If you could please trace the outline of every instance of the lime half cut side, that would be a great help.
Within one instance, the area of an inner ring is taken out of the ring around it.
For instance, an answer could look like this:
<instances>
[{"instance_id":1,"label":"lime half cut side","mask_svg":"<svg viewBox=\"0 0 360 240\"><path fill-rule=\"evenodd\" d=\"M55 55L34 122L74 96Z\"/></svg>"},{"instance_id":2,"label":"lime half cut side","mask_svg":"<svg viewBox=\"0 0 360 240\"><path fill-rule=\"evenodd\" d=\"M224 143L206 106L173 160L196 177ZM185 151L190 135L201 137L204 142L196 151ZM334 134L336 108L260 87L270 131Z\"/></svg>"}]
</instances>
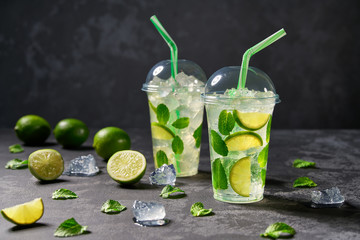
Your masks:
<instances>
[{"instance_id":1,"label":"lime half cut side","mask_svg":"<svg viewBox=\"0 0 360 240\"><path fill-rule=\"evenodd\" d=\"M28 167L33 176L34 176L40 180L49 181L57 179L63 173L64 169L64 163L63 159L61 155L58 151L51 149L41 149L31 153L28 159Z\"/></svg>"},{"instance_id":2,"label":"lime half cut side","mask_svg":"<svg viewBox=\"0 0 360 240\"><path fill-rule=\"evenodd\" d=\"M7 208L1 210L1 213L5 219L15 224L20 225L27 225L32 224L39 220L42 216L44 211L44 208L43 203L41 198L38 198L28 202L22 204Z\"/></svg>"},{"instance_id":3,"label":"lime half cut side","mask_svg":"<svg viewBox=\"0 0 360 240\"><path fill-rule=\"evenodd\" d=\"M167 127L161 124L154 122L151 124L152 137L156 139L165 140L170 140L174 138L175 136L175 134Z\"/></svg>"},{"instance_id":4,"label":"lime half cut side","mask_svg":"<svg viewBox=\"0 0 360 240\"><path fill-rule=\"evenodd\" d=\"M247 150L251 148L258 147L262 146L263 144L262 138L257 134L253 132L245 131L242 131L231 134L225 140L225 142L227 146L229 151L243 151Z\"/></svg>"},{"instance_id":5,"label":"lime half cut side","mask_svg":"<svg viewBox=\"0 0 360 240\"><path fill-rule=\"evenodd\" d=\"M250 157L246 157L239 160L233 165L231 169L229 178L230 184L232 188L235 192L241 196L245 197L249 197L250 196L251 186L251 159Z\"/></svg>"},{"instance_id":6,"label":"lime half cut side","mask_svg":"<svg viewBox=\"0 0 360 240\"><path fill-rule=\"evenodd\" d=\"M238 125L243 128L248 130L252 130L254 131L260 129L265 126L269 119L271 115L269 113L251 112L241 112L237 110L234 110L233 114Z\"/></svg>"},{"instance_id":7,"label":"lime half cut side","mask_svg":"<svg viewBox=\"0 0 360 240\"><path fill-rule=\"evenodd\" d=\"M126 150L122 151L119 151L113 154L109 160L107 164L107 171L111 178L118 183L126 185L131 184L137 183L142 178L145 173L146 167L146 160L143 154L139 152L131 150Z\"/></svg>"}]
</instances>

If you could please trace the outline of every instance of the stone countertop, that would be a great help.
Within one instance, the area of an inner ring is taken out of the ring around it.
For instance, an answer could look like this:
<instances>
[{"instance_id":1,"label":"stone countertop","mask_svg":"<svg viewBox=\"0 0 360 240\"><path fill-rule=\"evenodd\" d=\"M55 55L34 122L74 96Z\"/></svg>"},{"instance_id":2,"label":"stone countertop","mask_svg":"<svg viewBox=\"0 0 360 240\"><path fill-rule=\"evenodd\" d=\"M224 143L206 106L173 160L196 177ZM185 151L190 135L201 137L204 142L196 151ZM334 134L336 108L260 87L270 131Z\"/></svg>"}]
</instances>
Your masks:
<instances>
[{"instance_id":1,"label":"stone countertop","mask_svg":"<svg viewBox=\"0 0 360 240\"><path fill-rule=\"evenodd\" d=\"M58 225L66 219L73 217L82 225L87 225L90 233L76 237L76 239L170 239L261 239L260 235L271 223L284 222L292 226L298 232L293 239L360 239L360 130L273 130L270 145L268 167L264 199L256 203L239 205L220 202L215 200L212 196L208 138L205 130L203 136L199 173L195 177L179 178L175 184L186 192L186 197L178 199L163 199L158 196L162 188L149 185L148 176L154 169L149 129L126 129L132 140L132 149L142 152L147 159L148 167L145 175L140 182L132 187L124 188L111 179L106 172L106 162L96 155L91 145L95 131L91 132L89 139L80 150L63 150L51 136L44 148L53 148L61 153L67 166L70 160L78 156L90 153L94 155L101 171L99 175L92 177L79 177L61 176L57 181L50 183L42 183L33 177L27 169L11 170L4 168L6 162L14 158L26 159L30 153L41 148L24 146L25 152L16 154L9 153L8 146L16 143L20 143L11 129L0 129L0 205L1 209L42 197L45 208L43 217L31 227L17 227L2 218L0 220L0 239L54 239L53 234ZM160 227L141 227L133 224L131 207L134 200L157 201L164 204L166 211L166 218L171 221L168 225ZM312 190L329 188L337 185L347 200L341 208L313 209L308 207ZM108 215L100 212L101 204L109 199L117 200L129 209L116 215ZM191 204L199 201L203 202L206 208L213 208L214 215L195 218L190 213ZM78 194L79 199L56 201L51 198L53 192L59 188L67 188ZM310 189L300 189L291 187L293 182L299 176L308 176L317 183L318 187ZM297 158L316 162L318 169L297 169L292 167L292 161Z\"/></svg>"}]
</instances>

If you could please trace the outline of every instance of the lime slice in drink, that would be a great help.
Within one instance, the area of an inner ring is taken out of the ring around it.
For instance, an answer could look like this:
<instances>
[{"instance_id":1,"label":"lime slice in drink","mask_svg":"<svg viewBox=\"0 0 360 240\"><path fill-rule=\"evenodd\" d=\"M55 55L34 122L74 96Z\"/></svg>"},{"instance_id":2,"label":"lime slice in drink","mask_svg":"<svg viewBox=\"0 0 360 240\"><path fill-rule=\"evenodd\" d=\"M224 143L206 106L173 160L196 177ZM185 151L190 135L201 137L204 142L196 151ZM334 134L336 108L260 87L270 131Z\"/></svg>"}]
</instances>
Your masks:
<instances>
[{"instance_id":1,"label":"lime slice in drink","mask_svg":"<svg viewBox=\"0 0 360 240\"><path fill-rule=\"evenodd\" d=\"M165 140L170 140L174 138L175 136L175 134L167 127L161 124L154 122L151 124L152 137L156 139Z\"/></svg>"},{"instance_id":2,"label":"lime slice in drink","mask_svg":"<svg viewBox=\"0 0 360 240\"><path fill-rule=\"evenodd\" d=\"M228 136L225 140L225 142L227 146L229 151L244 151L254 147L258 147L263 145L263 142L261 138L258 134L251 132L245 131L241 131L232 134Z\"/></svg>"},{"instance_id":3,"label":"lime slice in drink","mask_svg":"<svg viewBox=\"0 0 360 240\"><path fill-rule=\"evenodd\" d=\"M234 110L233 114L238 125L243 128L249 130L257 130L265 126L269 119L270 118L270 114L266 113L254 112L241 112L237 110Z\"/></svg>"},{"instance_id":4,"label":"lime slice in drink","mask_svg":"<svg viewBox=\"0 0 360 240\"><path fill-rule=\"evenodd\" d=\"M43 203L41 198L38 198L28 202L22 204L7 208L1 210L1 213L5 219L15 224L20 225L27 225L32 224L39 220L42 216L44 211L44 208Z\"/></svg>"},{"instance_id":5,"label":"lime slice in drink","mask_svg":"<svg viewBox=\"0 0 360 240\"><path fill-rule=\"evenodd\" d=\"M146 167L146 160L143 154L139 152L131 150L125 150L123 151L119 151L113 154L109 160L107 164L107 171L111 178L115 181L119 183L124 185L137 183L142 178L145 173Z\"/></svg>"},{"instance_id":6,"label":"lime slice in drink","mask_svg":"<svg viewBox=\"0 0 360 240\"><path fill-rule=\"evenodd\" d=\"M28 167L33 176L40 180L49 181L57 179L63 172L64 168L64 162L59 152L55 150L51 149L41 149L31 153L28 159Z\"/></svg>"},{"instance_id":7,"label":"lime slice in drink","mask_svg":"<svg viewBox=\"0 0 360 240\"><path fill-rule=\"evenodd\" d=\"M244 197L249 197L251 188L251 159L250 157L246 157L239 160L232 166L229 177L229 180L232 188L235 192Z\"/></svg>"}]
</instances>

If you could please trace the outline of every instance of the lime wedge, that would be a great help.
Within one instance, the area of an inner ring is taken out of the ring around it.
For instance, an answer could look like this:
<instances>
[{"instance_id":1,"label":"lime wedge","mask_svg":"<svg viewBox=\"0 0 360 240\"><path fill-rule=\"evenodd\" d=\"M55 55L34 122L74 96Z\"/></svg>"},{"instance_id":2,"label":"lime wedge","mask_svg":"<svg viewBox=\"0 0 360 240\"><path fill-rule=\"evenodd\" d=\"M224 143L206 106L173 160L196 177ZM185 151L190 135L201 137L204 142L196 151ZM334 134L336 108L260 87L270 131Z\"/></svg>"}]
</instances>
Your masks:
<instances>
[{"instance_id":1,"label":"lime wedge","mask_svg":"<svg viewBox=\"0 0 360 240\"><path fill-rule=\"evenodd\" d=\"M63 173L64 167L64 162L59 152L55 150L51 149L41 149L31 153L28 159L28 167L33 176L40 180L49 181L57 179Z\"/></svg>"},{"instance_id":2,"label":"lime wedge","mask_svg":"<svg viewBox=\"0 0 360 240\"><path fill-rule=\"evenodd\" d=\"M237 110L234 110L233 114L235 119L239 126L245 129L250 130L257 130L265 126L269 119L271 115L267 113L253 112L241 112Z\"/></svg>"},{"instance_id":3,"label":"lime wedge","mask_svg":"<svg viewBox=\"0 0 360 240\"><path fill-rule=\"evenodd\" d=\"M261 138L258 134L252 132L244 131L240 131L242 132L237 132L228 136L225 140L225 144L226 144L229 151L244 151L254 147L258 147L263 145L263 142Z\"/></svg>"},{"instance_id":4,"label":"lime wedge","mask_svg":"<svg viewBox=\"0 0 360 240\"><path fill-rule=\"evenodd\" d=\"M231 169L229 178L230 184L233 190L240 195L244 197L248 197L250 196L251 184L251 159L250 157L246 157L239 160L233 165Z\"/></svg>"},{"instance_id":5,"label":"lime wedge","mask_svg":"<svg viewBox=\"0 0 360 240\"><path fill-rule=\"evenodd\" d=\"M39 220L42 216L44 211L44 208L43 203L41 198L38 198L28 202L8 208L3 209L2 208L1 213L5 219L15 224L20 225L27 225L32 224Z\"/></svg>"},{"instance_id":6,"label":"lime wedge","mask_svg":"<svg viewBox=\"0 0 360 240\"><path fill-rule=\"evenodd\" d=\"M174 138L175 136L175 134L167 127L161 124L154 122L151 124L152 137L156 139L166 140L170 140Z\"/></svg>"},{"instance_id":7,"label":"lime wedge","mask_svg":"<svg viewBox=\"0 0 360 240\"><path fill-rule=\"evenodd\" d=\"M113 154L109 160L107 164L107 171L111 178L115 181L119 183L124 185L137 183L142 178L145 173L146 167L146 160L143 154L139 152L130 150L126 150L122 151L119 151Z\"/></svg>"}]
</instances>

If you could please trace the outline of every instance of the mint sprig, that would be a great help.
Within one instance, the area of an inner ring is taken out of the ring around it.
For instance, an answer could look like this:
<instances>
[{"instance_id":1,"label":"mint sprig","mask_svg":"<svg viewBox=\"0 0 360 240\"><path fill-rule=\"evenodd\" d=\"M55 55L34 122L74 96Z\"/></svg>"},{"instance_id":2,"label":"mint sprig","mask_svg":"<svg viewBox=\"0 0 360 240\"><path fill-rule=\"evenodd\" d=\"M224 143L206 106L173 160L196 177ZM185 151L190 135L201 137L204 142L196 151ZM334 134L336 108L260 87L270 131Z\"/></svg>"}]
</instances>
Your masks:
<instances>
[{"instance_id":1,"label":"mint sprig","mask_svg":"<svg viewBox=\"0 0 360 240\"><path fill-rule=\"evenodd\" d=\"M52 195L52 199L57 200L74 199L78 198L78 195L72 191L67 189L61 188L62 189L57 189Z\"/></svg>"},{"instance_id":2,"label":"mint sprig","mask_svg":"<svg viewBox=\"0 0 360 240\"><path fill-rule=\"evenodd\" d=\"M165 104L159 104L157 107L156 112L157 118L159 122L159 123L164 125L168 122L170 115L169 110Z\"/></svg>"},{"instance_id":3,"label":"mint sprig","mask_svg":"<svg viewBox=\"0 0 360 240\"><path fill-rule=\"evenodd\" d=\"M112 214L119 213L122 211L126 210L126 206L121 205L118 201L110 199L103 203L103 204L101 208L101 212L106 213Z\"/></svg>"},{"instance_id":4,"label":"mint sprig","mask_svg":"<svg viewBox=\"0 0 360 240\"><path fill-rule=\"evenodd\" d=\"M265 237L274 239L281 238L288 238L294 236L296 233L296 231L290 226L285 223L281 222L277 222L268 226L268 227L263 234L260 234L261 237Z\"/></svg>"},{"instance_id":5,"label":"mint sprig","mask_svg":"<svg viewBox=\"0 0 360 240\"><path fill-rule=\"evenodd\" d=\"M267 171L264 169L263 170L262 168L261 172L260 176L261 174L262 183L262 187L264 187L265 186L266 174Z\"/></svg>"},{"instance_id":6,"label":"mint sprig","mask_svg":"<svg viewBox=\"0 0 360 240\"><path fill-rule=\"evenodd\" d=\"M261 168L264 168L265 167L267 163L268 157L269 144L267 144L260 153L258 157L258 162Z\"/></svg>"},{"instance_id":7,"label":"mint sprig","mask_svg":"<svg viewBox=\"0 0 360 240\"><path fill-rule=\"evenodd\" d=\"M229 135L230 133L233 129L235 125L235 121L233 116L231 112L227 112L226 110L223 110L220 114L219 116L218 125L219 132L224 135Z\"/></svg>"},{"instance_id":8,"label":"mint sprig","mask_svg":"<svg viewBox=\"0 0 360 240\"><path fill-rule=\"evenodd\" d=\"M228 187L226 174L220 158L216 159L215 160L212 164L212 182L214 189L227 189Z\"/></svg>"},{"instance_id":9,"label":"mint sprig","mask_svg":"<svg viewBox=\"0 0 360 240\"><path fill-rule=\"evenodd\" d=\"M24 150L20 144L15 144L8 147L9 148L9 152L12 153L19 153L24 151Z\"/></svg>"},{"instance_id":10,"label":"mint sprig","mask_svg":"<svg viewBox=\"0 0 360 240\"><path fill-rule=\"evenodd\" d=\"M172 123L172 126L178 129L182 129L188 127L190 121L188 117L182 117L184 118L180 118L176 120L176 121Z\"/></svg>"},{"instance_id":11,"label":"mint sprig","mask_svg":"<svg viewBox=\"0 0 360 240\"><path fill-rule=\"evenodd\" d=\"M228 154L228 149L225 143L222 139L221 137L216 131L212 130L211 131L211 137L210 135L211 141L211 145L216 153L217 153L223 156L227 156Z\"/></svg>"},{"instance_id":12,"label":"mint sprig","mask_svg":"<svg viewBox=\"0 0 360 240\"><path fill-rule=\"evenodd\" d=\"M149 101L148 101L150 109L152 109L156 115L157 112L157 108Z\"/></svg>"},{"instance_id":13,"label":"mint sprig","mask_svg":"<svg viewBox=\"0 0 360 240\"><path fill-rule=\"evenodd\" d=\"M55 231L54 234L55 237L69 237L83 234L87 232L87 226L83 226L78 223L74 218L70 218L61 223Z\"/></svg>"},{"instance_id":14,"label":"mint sprig","mask_svg":"<svg viewBox=\"0 0 360 240\"><path fill-rule=\"evenodd\" d=\"M300 177L294 181L293 186L293 187L297 188L295 187L316 187L317 185L314 181L307 177Z\"/></svg>"},{"instance_id":15,"label":"mint sprig","mask_svg":"<svg viewBox=\"0 0 360 240\"><path fill-rule=\"evenodd\" d=\"M183 197L185 196L185 192L179 188L178 187L174 187L170 185L166 185L162 190L160 194L161 197L165 199L166 198L178 198ZM175 193L179 193L177 194L175 196Z\"/></svg>"},{"instance_id":16,"label":"mint sprig","mask_svg":"<svg viewBox=\"0 0 360 240\"><path fill-rule=\"evenodd\" d=\"M271 114L267 124L266 137L266 142L269 142L270 138L271 125L272 121L272 116Z\"/></svg>"},{"instance_id":17,"label":"mint sprig","mask_svg":"<svg viewBox=\"0 0 360 240\"><path fill-rule=\"evenodd\" d=\"M16 169L20 169L27 168L28 166L28 160L23 160L15 158L16 159L13 159L7 162L7 164L5 166L6 169L11 169L15 170Z\"/></svg>"},{"instance_id":18,"label":"mint sprig","mask_svg":"<svg viewBox=\"0 0 360 240\"><path fill-rule=\"evenodd\" d=\"M179 136L175 136L172 142L172 149L175 154L180 154L182 153L184 149L184 145L183 142Z\"/></svg>"},{"instance_id":19,"label":"mint sprig","mask_svg":"<svg viewBox=\"0 0 360 240\"><path fill-rule=\"evenodd\" d=\"M194 132L193 136L196 142L196 148L199 148L201 144L202 127L202 124L200 124L200 125Z\"/></svg>"},{"instance_id":20,"label":"mint sprig","mask_svg":"<svg viewBox=\"0 0 360 240\"><path fill-rule=\"evenodd\" d=\"M316 164L315 162L306 161L301 159L295 159L293 163L293 167L298 168L314 168Z\"/></svg>"},{"instance_id":21,"label":"mint sprig","mask_svg":"<svg viewBox=\"0 0 360 240\"><path fill-rule=\"evenodd\" d=\"M212 209L204 209L204 207L203 203L199 202L194 203L191 207L191 210L190 211L192 215L196 217L209 215L212 211Z\"/></svg>"},{"instance_id":22,"label":"mint sprig","mask_svg":"<svg viewBox=\"0 0 360 240\"><path fill-rule=\"evenodd\" d=\"M156 162L158 167L160 167L164 164L168 165L168 158L165 152L161 150L159 150L156 154Z\"/></svg>"}]
</instances>

